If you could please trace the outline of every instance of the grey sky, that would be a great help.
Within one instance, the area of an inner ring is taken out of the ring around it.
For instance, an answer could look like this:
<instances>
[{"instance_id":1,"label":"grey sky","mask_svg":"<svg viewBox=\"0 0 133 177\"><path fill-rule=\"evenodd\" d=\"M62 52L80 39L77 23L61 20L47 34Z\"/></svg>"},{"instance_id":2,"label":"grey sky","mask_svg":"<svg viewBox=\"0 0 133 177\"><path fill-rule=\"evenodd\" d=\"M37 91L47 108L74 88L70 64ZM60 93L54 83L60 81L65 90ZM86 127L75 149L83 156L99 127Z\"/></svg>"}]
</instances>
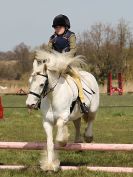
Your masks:
<instances>
[{"instance_id":1,"label":"grey sky","mask_svg":"<svg viewBox=\"0 0 133 177\"><path fill-rule=\"evenodd\" d=\"M76 33L82 32L87 29L90 25L100 21L100 22L109 23L115 25L122 16L126 21L131 22L131 26L133 26L133 0L0 0L0 51L12 50L16 45L22 42L33 47L34 47L43 43L47 43L48 39L53 32L52 26L51 28L53 17L61 13L67 15L70 19L72 28L70 29Z\"/></svg>"}]
</instances>

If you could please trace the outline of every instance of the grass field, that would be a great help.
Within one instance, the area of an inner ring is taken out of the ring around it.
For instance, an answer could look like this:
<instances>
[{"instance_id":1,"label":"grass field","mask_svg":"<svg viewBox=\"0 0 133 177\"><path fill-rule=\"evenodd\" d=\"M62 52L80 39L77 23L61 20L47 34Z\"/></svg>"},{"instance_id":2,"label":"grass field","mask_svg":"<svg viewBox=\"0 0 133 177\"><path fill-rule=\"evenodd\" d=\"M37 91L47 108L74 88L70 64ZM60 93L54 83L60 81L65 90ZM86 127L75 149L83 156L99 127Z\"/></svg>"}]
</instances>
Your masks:
<instances>
[{"instance_id":1,"label":"grass field","mask_svg":"<svg viewBox=\"0 0 133 177\"><path fill-rule=\"evenodd\" d=\"M94 126L94 142L99 143L133 143L133 107L127 108L129 107L119 108L100 108L95 121ZM95 172L91 172L83 168L77 171L67 171L55 173L46 173L41 171L39 167L39 163L40 155L41 151L0 150L0 164L17 164L28 165L29 167L28 169L21 171L14 171L8 170L0 171L0 177L42 177L46 176L51 177L57 177L80 176L87 177L85 176L94 177L129 177L133 176L133 174L109 173ZM29 116L27 109L21 108L15 109L17 108L5 108L5 119L0 121L0 141L46 141L46 139L42 125L41 115L39 111L33 111ZM94 151L88 152L69 152L61 151L59 152L61 163L61 165L73 165L106 166L114 166L133 167L133 153L115 152L98 152ZM101 101L100 106L113 105L133 105L133 94L129 95L119 96L115 95L110 97L111 96L101 95ZM4 106L25 106L25 96L2 96ZM73 124L70 122L68 125L70 132L70 143L74 138L74 131ZM85 127L85 124L82 120L82 134Z\"/></svg>"}]
</instances>

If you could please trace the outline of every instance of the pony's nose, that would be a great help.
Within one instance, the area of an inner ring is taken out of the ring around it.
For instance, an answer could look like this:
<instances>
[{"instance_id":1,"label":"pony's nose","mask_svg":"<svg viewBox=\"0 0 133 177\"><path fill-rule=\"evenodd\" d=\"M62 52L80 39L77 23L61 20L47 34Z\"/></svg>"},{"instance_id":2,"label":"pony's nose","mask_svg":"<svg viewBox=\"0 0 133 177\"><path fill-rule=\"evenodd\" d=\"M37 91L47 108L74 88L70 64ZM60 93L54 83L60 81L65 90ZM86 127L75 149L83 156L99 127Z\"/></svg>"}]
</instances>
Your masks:
<instances>
[{"instance_id":1,"label":"pony's nose","mask_svg":"<svg viewBox=\"0 0 133 177\"><path fill-rule=\"evenodd\" d=\"M32 106L28 104L26 105L28 109L29 107L29 110Z\"/></svg>"},{"instance_id":2,"label":"pony's nose","mask_svg":"<svg viewBox=\"0 0 133 177\"><path fill-rule=\"evenodd\" d=\"M27 104L27 106L30 110L31 109L34 107L34 104L31 105Z\"/></svg>"},{"instance_id":3,"label":"pony's nose","mask_svg":"<svg viewBox=\"0 0 133 177\"><path fill-rule=\"evenodd\" d=\"M38 105L34 104L30 105L28 103L27 108L30 109L38 109Z\"/></svg>"}]
</instances>

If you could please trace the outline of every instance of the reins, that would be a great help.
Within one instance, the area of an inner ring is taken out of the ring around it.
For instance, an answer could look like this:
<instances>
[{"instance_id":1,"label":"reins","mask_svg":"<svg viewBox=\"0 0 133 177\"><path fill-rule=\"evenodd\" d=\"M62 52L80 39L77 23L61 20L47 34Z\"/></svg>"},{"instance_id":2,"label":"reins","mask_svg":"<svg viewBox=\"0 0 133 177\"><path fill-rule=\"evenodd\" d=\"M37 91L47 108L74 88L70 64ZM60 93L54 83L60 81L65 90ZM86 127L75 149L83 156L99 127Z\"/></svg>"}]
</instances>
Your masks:
<instances>
[{"instance_id":1,"label":"reins","mask_svg":"<svg viewBox=\"0 0 133 177\"><path fill-rule=\"evenodd\" d=\"M50 88L48 92L43 96L43 98L49 94L50 92L54 91L55 87L56 87L61 76L61 72L59 76L59 77L56 84L55 84L53 88Z\"/></svg>"}]
</instances>

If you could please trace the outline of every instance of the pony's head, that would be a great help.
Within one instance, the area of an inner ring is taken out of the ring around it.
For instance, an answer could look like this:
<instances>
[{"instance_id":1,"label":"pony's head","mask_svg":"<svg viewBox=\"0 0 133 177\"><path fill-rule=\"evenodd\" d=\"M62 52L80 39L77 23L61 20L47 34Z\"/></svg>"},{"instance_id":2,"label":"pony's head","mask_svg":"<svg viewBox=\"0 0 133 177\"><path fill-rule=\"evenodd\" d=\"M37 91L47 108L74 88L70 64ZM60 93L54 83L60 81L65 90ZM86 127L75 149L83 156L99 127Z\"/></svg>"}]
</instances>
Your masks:
<instances>
[{"instance_id":1,"label":"pony's head","mask_svg":"<svg viewBox=\"0 0 133 177\"><path fill-rule=\"evenodd\" d=\"M31 109L32 108L36 109L40 106L38 105L40 102L40 98L41 100L42 95L44 95L47 90L48 85L48 81L47 70L45 62L47 61L43 60L39 60L41 61L34 60L33 65L33 72L30 77L29 80L30 87L28 96L26 101L26 105Z\"/></svg>"}]
</instances>

